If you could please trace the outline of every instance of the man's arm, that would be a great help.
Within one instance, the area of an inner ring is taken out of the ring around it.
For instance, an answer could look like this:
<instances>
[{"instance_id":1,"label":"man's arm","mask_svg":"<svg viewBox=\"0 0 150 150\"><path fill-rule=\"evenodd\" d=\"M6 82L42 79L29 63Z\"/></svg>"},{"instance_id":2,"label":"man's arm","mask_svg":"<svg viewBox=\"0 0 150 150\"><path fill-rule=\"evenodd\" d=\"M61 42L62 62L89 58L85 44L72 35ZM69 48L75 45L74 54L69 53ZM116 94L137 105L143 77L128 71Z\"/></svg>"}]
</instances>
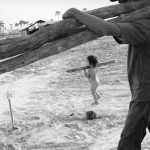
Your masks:
<instances>
[{"instance_id":1,"label":"man's arm","mask_svg":"<svg viewBox=\"0 0 150 150\"><path fill-rule=\"evenodd\" d=\"M115 23L111 23L107 22L102 19L97 17L83 12L77 9L73 8L70 9L64 13L62 17L64 18L62 19L69 18L73 18L75 19L84 25L86 25L87 28L95 33L100 35L101 37L104 36L108 35L113 36L119 36L120 38L121 34L121 31L119 26Z\"/></svg>"}]
</instances>

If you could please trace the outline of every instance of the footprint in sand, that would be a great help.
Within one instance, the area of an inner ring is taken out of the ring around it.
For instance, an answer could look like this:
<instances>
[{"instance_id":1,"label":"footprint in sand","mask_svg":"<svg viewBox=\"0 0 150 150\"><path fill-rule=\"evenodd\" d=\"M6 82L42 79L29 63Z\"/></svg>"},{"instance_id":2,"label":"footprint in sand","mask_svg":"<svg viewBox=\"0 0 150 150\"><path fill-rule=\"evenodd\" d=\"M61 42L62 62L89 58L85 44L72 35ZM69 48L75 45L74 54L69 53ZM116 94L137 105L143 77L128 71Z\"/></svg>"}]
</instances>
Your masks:
<instances>
[{"instance_id":1,"label":"footprint in sand","mask_svg":"<svg viewBox=\"0 0 150 150\"><path fill-rule=\"evenodd\" d=\"M73 132L71 133L70 133L66 136L65 137L71 140L75 140L79 141L87 139L86 138L86 136L78 133Z\"/></svg>"},{"instance_id":2,"label":"footprint in sand","mask_svg":"<svg viewBox=\"0 0 150 150\"><path fill-rule=\"evenodd\" d=\"M10 144L6 146L5 145L4 150L15 150L15 148Z\"/></svg>"},{"instance_id":3,"label":"footprint in sand","mask_svg":"<svg viewBox=\"0 0 150 150\"><path fill-rule=\"evenodd\" d=\"M32 120L40 120L40 117L34 116L29 118Z\"/></svg>"},{"instance_id":4,"label":"footprint in sand","mask_svg":"<svg viewBox=\"0 0 150 150\"><path fill-rule=\"evenodd\" d=\"M3 143L0 143L0 149L3 149L4 145Z\"/></svg>"},{"instance_id":5,"label":"footprint in sand","mask_svg":"<svg viewBox=\"0 0 150 150\"><path fill-rule=\"evenodd\" d=\"M78 131L82 131L82 128L80 127L76 124L66 124L65 127L66 127L77 130Z\"/></svg>"},{"instance_id":6,"label":"footprint in sand","mask_svg":"<svg viewBox=\"0 0 150 150\"><path fill-rule=\"evenodd\" d=\"M3 111L3 115L10 115L10 111L5 111L4 113ZM12 111L13 115L15 112L16 111Z\"/></svg>"}]
</instances>

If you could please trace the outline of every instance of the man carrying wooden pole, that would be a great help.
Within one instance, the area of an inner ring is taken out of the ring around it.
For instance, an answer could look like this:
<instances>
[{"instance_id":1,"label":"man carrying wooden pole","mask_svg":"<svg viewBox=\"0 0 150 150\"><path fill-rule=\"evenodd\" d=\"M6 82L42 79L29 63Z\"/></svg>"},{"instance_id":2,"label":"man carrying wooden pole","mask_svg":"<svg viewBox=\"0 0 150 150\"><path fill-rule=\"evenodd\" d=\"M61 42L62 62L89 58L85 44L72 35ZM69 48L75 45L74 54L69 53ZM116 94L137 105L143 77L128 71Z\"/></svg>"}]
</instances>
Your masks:
<instances>
[{"instance_id":1,"label":"man carrying wooden pole","mask_svg":"<svg viewBox=\"0 0 150 150\"><path fill-rule=\"evenodd\" d=\"M87 13L84 13L75 8L71 8L63 14L63 19L70 18L74 18L82 24L86 25L87 28L101 37L104 36L113 36L119 44L129 44L128 53L127 69L128 77L132 98L129 109L124 128L121 135L121 138L118 145L118 150L141 150L141 145L142 141L146 134L146 128L150 129L150 72L150 19L142 19L137 21L125 23L117 23L107 22L102 19ZM143 0L117 0L121 3L126 3L142 1ZM118 1L116 0L110 0L113 1Z\"/></svg>"}]
</instances>

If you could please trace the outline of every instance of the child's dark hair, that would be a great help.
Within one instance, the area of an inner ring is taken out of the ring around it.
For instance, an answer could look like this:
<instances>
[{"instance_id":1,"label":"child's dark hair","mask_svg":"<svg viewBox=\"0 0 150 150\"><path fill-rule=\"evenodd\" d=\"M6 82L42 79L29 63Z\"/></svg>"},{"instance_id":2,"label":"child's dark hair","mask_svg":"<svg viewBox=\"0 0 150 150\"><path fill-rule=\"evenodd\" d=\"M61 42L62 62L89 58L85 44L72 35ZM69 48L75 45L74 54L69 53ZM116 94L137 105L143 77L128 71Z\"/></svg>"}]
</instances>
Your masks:
<instances>
[{"instance_id":1,"label":"child's dark hair","mask_svg":"<svg viewBox=\"0 0 150 150\"><path fill-rule=\"evenodd\" d=\"M91 55L87 57L87 59L89 62L89 64L95 68L97 66L98 62L97 57L93 55Z\"/></svg>"}]
</instances>

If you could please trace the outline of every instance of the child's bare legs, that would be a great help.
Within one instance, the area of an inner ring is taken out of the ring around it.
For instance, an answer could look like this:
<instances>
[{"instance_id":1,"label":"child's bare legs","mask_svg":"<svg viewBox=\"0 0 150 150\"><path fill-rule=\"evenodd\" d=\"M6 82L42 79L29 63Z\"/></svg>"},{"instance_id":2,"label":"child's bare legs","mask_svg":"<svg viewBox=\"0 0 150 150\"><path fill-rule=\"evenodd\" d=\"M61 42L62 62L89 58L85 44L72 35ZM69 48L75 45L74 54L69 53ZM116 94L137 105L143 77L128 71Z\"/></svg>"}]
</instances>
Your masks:
<instances>
[{"instance_id":1,"label":"child's bare legs","mask_svg":"<svg viewBox=\"0 0 150 150\"><path fill-rule=\"evenodd\" d=\"M99 98L101 97L97 91L96 90L97 99L101 99Z\"/></svg>"},{"instance_id":2,"label":"child's bare legs","mask_svg":"<svg viewBox=\"0 0 150 150\"><path fill-rule=\"evenodd\" d=\"M98 85L97 83L93 84L92 84L90 89L93 96L95 102L91 104L93 105L94 104L98 104L98 100L100 97L100 95L96 92Z\"/></svg>"}]
</instances>

